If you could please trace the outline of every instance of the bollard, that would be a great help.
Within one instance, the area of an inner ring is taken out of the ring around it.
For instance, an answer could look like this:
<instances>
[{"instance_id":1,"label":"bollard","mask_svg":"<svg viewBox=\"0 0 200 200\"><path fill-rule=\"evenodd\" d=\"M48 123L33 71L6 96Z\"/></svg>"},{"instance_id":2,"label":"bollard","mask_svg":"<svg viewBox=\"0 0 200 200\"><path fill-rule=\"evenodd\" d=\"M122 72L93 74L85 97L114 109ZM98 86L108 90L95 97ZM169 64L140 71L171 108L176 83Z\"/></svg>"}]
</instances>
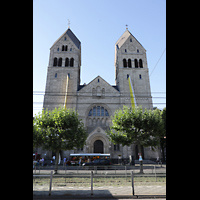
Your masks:
<instances>
[{"instance_id":1,"label":"bollard","mask_svg":"<svg viewBox=\"0 0 200 200\"><path fill-rule=\"evenodd\" d=\"M125 172L126 182L127 180L127 167L125 165Z\"/></svg>"},{"instance_id":2,"label":"bollard","mask_svg":"<svg viewBox=\"0 0 200 200\"><path fill-rule=\"evenodd\" d=\"M93 171L91 171L91 195L93 195Z\"/></svg>"},{"instance_id":3,"label":"bollard","mask_svg":"<svg viewBox=\"0 0 200 200\"><path fill-rule=\"evenodd\" d=\"M50 197L51 194L52 183L53 171L51 171L50 180L49 195Z\"/></svg>"},{"instance_id":4,"label":"bollard","mask_svg":"<svg viewBox=\"0 0 200 200\"><path fill-rule=\"evenodd\" d=\"M156 166L154 164L154 169L156 181L157 183L157 179L156 170Z\"/></svg>"},{"instance_id":5,"label":"bollard","mask_svg":"<svg viewBox=\"0 0 200 200\"><path fill-rule=\"evenodd\" d=\"M132 191L134 197L134 180L133 171L131 171L131 175L132 183Z\"/></svg>"}]
</instances>

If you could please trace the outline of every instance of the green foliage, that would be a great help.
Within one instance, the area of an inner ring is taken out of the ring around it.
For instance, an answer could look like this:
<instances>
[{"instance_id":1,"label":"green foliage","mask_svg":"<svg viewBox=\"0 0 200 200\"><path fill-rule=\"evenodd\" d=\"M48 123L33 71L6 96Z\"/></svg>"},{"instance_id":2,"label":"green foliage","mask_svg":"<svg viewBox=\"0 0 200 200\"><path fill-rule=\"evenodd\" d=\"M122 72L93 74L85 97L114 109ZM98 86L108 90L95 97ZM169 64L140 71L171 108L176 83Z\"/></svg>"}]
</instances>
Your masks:
<instances>
[{"instance_id":1,"label":"green foliage","mask_svg":"<svg viewBox=\"0 0 200 200\"><path fill-rule=\"evenodd\" d=\"M150 146L155 147L159 144L160 138L163 133L164 127L162 119L162 113L159 109L153 110L149 110L145 109L144 113L141 107L137 107L134 109L124 106L122 110L120 109L116 111L114 116L112 118L112 124L109 131L107 131L107 133L111 141L115 144L122 144L123 146L128 145L128 146L134 143L141 145L145 147Z\"/></svg>"},{"instance_id":2,"label":"green foliage","mask_svg":"<svg viewBox=\"0 0 200 200\"><path fill-rule=\"evenodd\" d=\"M84 125L78 118L78 113L72 109L56 108L54 110L50 111L46 110L45 112L44 110L36 116L35 117L33 121L33 146L41 146L41 144L44 149L55 151L64 150L70 150L74 148L74 147L79 148L83 147L85 143L85 141L87 137L86 131L84 127Z\"/></svg>"}]
</instances>

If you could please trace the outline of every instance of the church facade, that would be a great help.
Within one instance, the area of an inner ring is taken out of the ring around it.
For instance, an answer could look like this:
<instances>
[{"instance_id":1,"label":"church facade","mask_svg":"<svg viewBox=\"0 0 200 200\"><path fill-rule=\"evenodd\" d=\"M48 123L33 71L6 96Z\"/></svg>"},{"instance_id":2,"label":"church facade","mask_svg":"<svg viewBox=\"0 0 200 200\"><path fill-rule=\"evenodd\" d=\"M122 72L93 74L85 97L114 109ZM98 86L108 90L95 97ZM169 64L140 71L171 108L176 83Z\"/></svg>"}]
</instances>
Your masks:
<instances>
[{"instance_id":1,"label":"church facade","mask_svg":"<svg viewBox=\"0 0 200 200\"><path fill-rule=\"evenodd\" d=\"M96 77L87 84L80 85L81 61L81 43L69 27L55 42L50 49L49 63L47 71L46 86L43 105L44 109L48 108L50 110L60 106L66 106L66 108L73 108L77 110L80 118L86 127L88 134L85 146L81 149L61 152L61 157L69 157L69 153L110 153L112 159L118 159L119 154L123 158L128 158L131 154L136 159L138 159L138 150L136 145L126 146L123 147L119 144L115 145L110 142L105 132L109 127L111 123L111 118L114 114L116 109L122 108L124 105L131 106L128 78L130 76L133 87L137 105L142 105L142 108L153 109L152 99L150 87L149 74L146 55L146 51L139 41L130 33L128 29L124 32L115 45L115 85L111 85L100 76ZM152 151L150 146L146 148L143 148L143 159L149 159L158 157L158 151ZM45 153L50 157L52 156L52 152L46 151Z\"/></svg>"}]
</instances>

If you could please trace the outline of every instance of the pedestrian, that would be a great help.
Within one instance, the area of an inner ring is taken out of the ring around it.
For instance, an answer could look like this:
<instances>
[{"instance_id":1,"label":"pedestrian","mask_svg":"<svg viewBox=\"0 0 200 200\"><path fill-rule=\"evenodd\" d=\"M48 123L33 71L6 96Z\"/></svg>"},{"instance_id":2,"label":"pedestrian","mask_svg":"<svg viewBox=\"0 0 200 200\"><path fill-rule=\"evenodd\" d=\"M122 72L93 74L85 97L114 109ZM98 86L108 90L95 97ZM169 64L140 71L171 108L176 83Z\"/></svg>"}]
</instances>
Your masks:
<instances>
[{"instance_id":1,"label":"pedestrian","mask_svg":"<svg viewBox=\"0 0 200 200\"><path fill-rule=\"evenodd\" d=\"M79 160L79 166L81 166L81 157Z\"/></svg>"},{"instance_id":2,"label":"pedestrian","mask_svg":"<svg viewBox=\"0 0 200 200\"><path fill-rule=\"evenodd\" d=\"M44 166L44 158L41 159L42 166Z\"/></svg>"},{"instance_id":3,"label":"pedestrian","mask_svg":"<svg viewBox=\"0 0 200 200\"><path fill-rule=\"evenodd\" d=\"M67 165L66 164L66 158L64 156L63 162L63 166Z\"/></svg>"},{"instance_id":4,"label":"pedestrian","mask_svg":"<svg viewBox=\"0 0 200 200\"><path fill-rule=\"evenodd\" d=\"M66 167L67 166L71 164L69 160L69 158L66 163Z\"/></svg>"}]
</instances>

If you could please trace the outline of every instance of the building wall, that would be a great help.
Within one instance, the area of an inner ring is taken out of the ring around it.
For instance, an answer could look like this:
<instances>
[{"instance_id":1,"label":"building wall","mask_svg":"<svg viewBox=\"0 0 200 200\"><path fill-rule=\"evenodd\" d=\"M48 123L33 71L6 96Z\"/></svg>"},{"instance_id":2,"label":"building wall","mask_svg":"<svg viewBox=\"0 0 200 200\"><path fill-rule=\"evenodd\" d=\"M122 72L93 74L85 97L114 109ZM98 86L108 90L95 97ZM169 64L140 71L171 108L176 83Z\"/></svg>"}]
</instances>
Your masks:
<instances>
[{"instance_id":1,"label":"building wall","mask_svg":"<svg viewBox=\"0 0 200 200\"><path fill-rule=\"evenodd\" d=\"M79 47L79 41L73 37L70 38L66 31L53 45L50 49L49 65L47 71L46 87L43 108L53 109L60 106L64 106L66 91L67 76L70 76L67 95L67 108L74 108L79 112L79 117L82 121L87 129L88 135L85 145L82 150L78 149L71 151L62 151L62 157L69 157L69 153L77 152L94 153L94 142L100 139L103 143L103 153L110 153L112 158L117 159L118 155L122 155L122 158L128 158L130 154L136 158L135 144L133 144L129 147L120 145L118 150L109 140L106 134L106 131L111 124L111 118L114 114L116 109L122 108L124 105L131 106L129 87L127 77L128 74L131 78L132 84L133 85L136 98L137 105L142 105L143 108L153 109L149 78L149 75L146 56L146 51L143 47L127 29L117 42L115 46L115 62L116 82L116 86L112 86L101 77L99 75L86 85L80 85L81 50L81 44ZM104 108L109 114L109 116L88 116L91 109L98 106ZM159 152L154 152L149 148L144 148L145 159L156 158ZM74 58L74 63L73 67L65 67L65 57ZM54 57L62 58L62 67L54 66ZM135 59L142 59L143 67L135 68ZM62 51L62 46L68 46L68 51ZM123 59L126 59L127 63L127 67L124 67L124 63ZM128 59L132 60L130 68L130 60L128 64ZM125 39L124 43L121 39ZM48 153L49 157L52 153Z\"/></svg>"}]
</instances>

